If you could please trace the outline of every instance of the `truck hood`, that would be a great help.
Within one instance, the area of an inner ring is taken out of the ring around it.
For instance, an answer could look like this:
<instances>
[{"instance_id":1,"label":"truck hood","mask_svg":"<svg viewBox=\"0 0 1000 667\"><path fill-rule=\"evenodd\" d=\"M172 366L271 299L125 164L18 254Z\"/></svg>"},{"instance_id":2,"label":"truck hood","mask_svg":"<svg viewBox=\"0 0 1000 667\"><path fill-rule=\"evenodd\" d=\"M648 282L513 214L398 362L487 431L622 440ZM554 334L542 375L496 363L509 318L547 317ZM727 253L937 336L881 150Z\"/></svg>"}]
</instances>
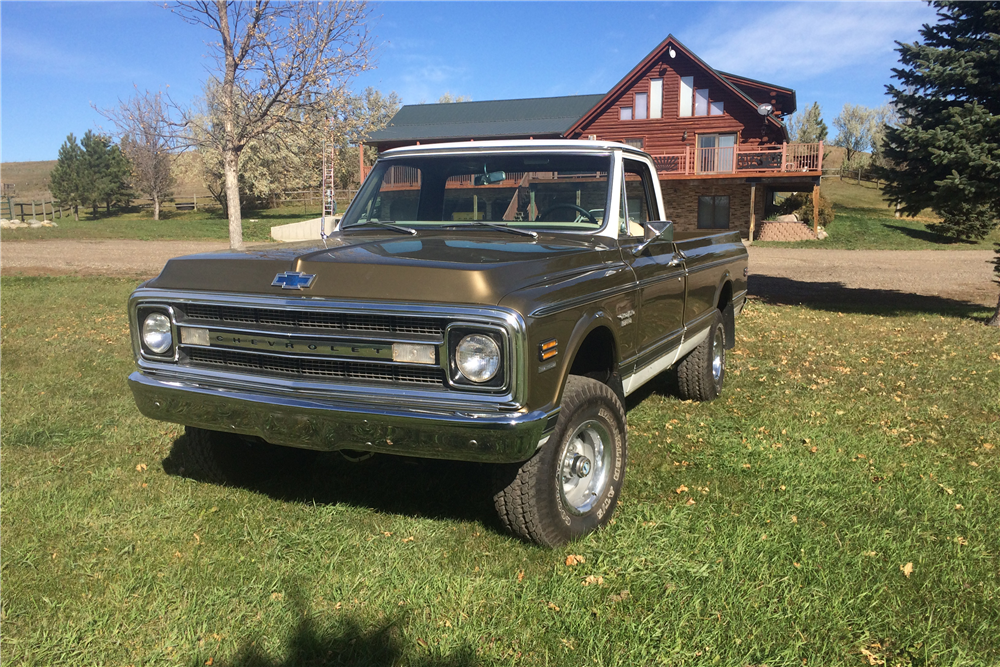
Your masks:
<instances>
[{"instance_id":1,"label":"truck hood","mask_svg":"<svg viewBox=\"0 0 1000 667\"><path fill-rule=\"evenodd\" d=\"M472 231L422 230L415 236L405 236L389 230L356 231L335 234L323 241L259 246L241 251L225 251L186 256L169 260L160 275L146 286L163 289L329 298L353 300L436 302L497 305L506 294L526 287L559 282L578 274L622 263L618 248L605 245L602 237L539 234L536 239L483 229ZM272 285L277 273L296 271L317 276L309 288L297 290Z\"/></svg>"}]
</instances>

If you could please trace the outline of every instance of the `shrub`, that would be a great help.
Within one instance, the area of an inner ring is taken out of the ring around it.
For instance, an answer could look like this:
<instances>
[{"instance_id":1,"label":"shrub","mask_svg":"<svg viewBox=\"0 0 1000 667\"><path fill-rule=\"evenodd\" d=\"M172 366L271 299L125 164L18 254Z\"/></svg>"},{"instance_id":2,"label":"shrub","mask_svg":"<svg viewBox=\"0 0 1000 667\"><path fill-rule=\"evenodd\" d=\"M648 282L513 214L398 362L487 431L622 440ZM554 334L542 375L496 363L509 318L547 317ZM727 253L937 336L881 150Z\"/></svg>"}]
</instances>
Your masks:
<instances>
[{"instance_id":1,"label":"shrub","mask_svg":"<svg viewBox=\"0 0 1000 667\"><path fill-rule=\"evenodd\" d=\"M791 194L778 205L778 214L782 215L794 213L801 220L811 225L813 213L812 193L800 192ZM821 194L819 201L819 225L827 226L834 220L834 212L831 202Z\"/></svg>"}]
</instances>

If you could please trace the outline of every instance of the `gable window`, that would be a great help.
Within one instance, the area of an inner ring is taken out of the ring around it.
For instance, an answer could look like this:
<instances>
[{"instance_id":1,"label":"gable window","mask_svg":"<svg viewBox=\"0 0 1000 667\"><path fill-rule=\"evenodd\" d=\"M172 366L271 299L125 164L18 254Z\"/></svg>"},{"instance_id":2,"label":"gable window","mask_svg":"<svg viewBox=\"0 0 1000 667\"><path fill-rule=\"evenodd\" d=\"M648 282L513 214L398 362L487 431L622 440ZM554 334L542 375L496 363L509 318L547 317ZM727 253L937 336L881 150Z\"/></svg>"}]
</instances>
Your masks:
<instances>
[{"instance_id":1,"label":"gable window","mask_svg":"<svg viewBox=\"0 0 1000 667\"><path fill-rule=\"evenodd\" d=\"M621 142L627 145L638 149L643 151L644 145L644 138L626 138Z\"/></svg>"},{"instance_id":2,"label":"gable window","mask_svg":"<svg viewBox=\"0 0 1000 667\"><path fill-rule=\"evenodd\" d=\"M635 93L634 119L647 119L648 97L647 93Z\"/></svg>"},{"instance_id":3,"label":"gable window","mask_svg":"<svg viewBox=\"0 0 1000 667\"><path fill-rule=\"evenodd\" d=\"M620 108L620 120L632 120L633 116L633 110L631 106L624 106Z\"/></svg>"},{"instance_id":4,"label":"gable window","mask_svg":"<svg viewBox=\"0 0 1000 667\"><path fill-rule=\"evenodd\" d=\"M694 116L707 116L709 112L709 89L705 88L706 89L695 89L695 101Z\"/></svg>"},{"instance_id":5,"label":"gable window","mask_svg":"<svg viewBox=\"0 0 1000 667\"><path fill-rule=\"evenodd\" d=\"M649 118L656 119L662 118L663 92L663 78L650 79L649 105Z\"/></svg>"},{"instance_id":6,"label":"gable window","mask_svg":"<svg viewBox=\"0 0 1000 667\"><path fill-rule=\"evenodd\" d=\"M717 196L699 196L698 215L698 229L728 229L730 224L730 197L727 195Z\"/></svg>"},{"instance_id":7,"label":"gable window","mask_svg":"<svg viewBox=\"0 0 1000 667\"><path fill-rule=\"evenodd\" d=\"M690 117L692 114L693 103L692 102L693 98L694 84L693 77L681 77L680 82L679 109L679 117Z\"/></svg>"},{"instance_id":8,"label":"gable window","mask_svg":"<svg viewBox=\"0 0 1000 667\"><path fill-rule=\"evenodd\" d=\"M721 101L712 101L710 107L710 115L715 116L724 115L724 103Z\"/></svg>"}]
</instances>

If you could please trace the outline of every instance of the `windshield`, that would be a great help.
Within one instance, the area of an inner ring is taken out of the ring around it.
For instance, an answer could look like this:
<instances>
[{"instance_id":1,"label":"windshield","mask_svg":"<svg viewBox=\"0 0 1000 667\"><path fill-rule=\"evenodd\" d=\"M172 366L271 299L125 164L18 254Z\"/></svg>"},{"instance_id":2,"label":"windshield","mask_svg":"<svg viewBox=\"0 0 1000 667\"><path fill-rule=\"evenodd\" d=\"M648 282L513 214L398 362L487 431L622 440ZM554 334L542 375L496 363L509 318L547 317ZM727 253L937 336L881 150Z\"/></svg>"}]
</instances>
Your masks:
<instances>
[{"instance_id":1,"label":"windshield","mask_svg":"<svg viewBox=\"0 0 1000 667\"><path fill-rule=\"evenodd\" d=\"M596 231L603 226L609 191L610 155L580 155L535 152L531 153L399 157L379 160L346 214L341 227L379 223L388 223L410 227L471 225L502 225L518 228Z\"/></svg>"}]
</instances>

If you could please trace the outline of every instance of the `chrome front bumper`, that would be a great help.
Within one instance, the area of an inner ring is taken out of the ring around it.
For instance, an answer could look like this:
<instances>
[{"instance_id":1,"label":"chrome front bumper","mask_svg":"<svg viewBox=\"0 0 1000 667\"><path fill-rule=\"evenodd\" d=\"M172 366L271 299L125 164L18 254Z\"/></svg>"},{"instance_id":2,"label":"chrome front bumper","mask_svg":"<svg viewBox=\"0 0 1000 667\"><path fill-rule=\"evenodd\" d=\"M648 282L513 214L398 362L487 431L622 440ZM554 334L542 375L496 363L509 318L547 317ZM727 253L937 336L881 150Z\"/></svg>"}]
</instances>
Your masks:
<instances>
[{"instance_id":1,"label":"chrome front bumper","mask_svg":"<svg viewBox=\"0 0 1000 667\"><path fill-rule=\"evenodd\" d=\"M385 404L376 406L342 401L259 393L156 378L135 371L128 378L138 409L149 418L208 429L257 436L274 444L326 451L350 449L420 457L497 463L523 461L533 455L541 439L554 428L558 411L480 413L407 407Z\"/></svg>"}]
</instances>

